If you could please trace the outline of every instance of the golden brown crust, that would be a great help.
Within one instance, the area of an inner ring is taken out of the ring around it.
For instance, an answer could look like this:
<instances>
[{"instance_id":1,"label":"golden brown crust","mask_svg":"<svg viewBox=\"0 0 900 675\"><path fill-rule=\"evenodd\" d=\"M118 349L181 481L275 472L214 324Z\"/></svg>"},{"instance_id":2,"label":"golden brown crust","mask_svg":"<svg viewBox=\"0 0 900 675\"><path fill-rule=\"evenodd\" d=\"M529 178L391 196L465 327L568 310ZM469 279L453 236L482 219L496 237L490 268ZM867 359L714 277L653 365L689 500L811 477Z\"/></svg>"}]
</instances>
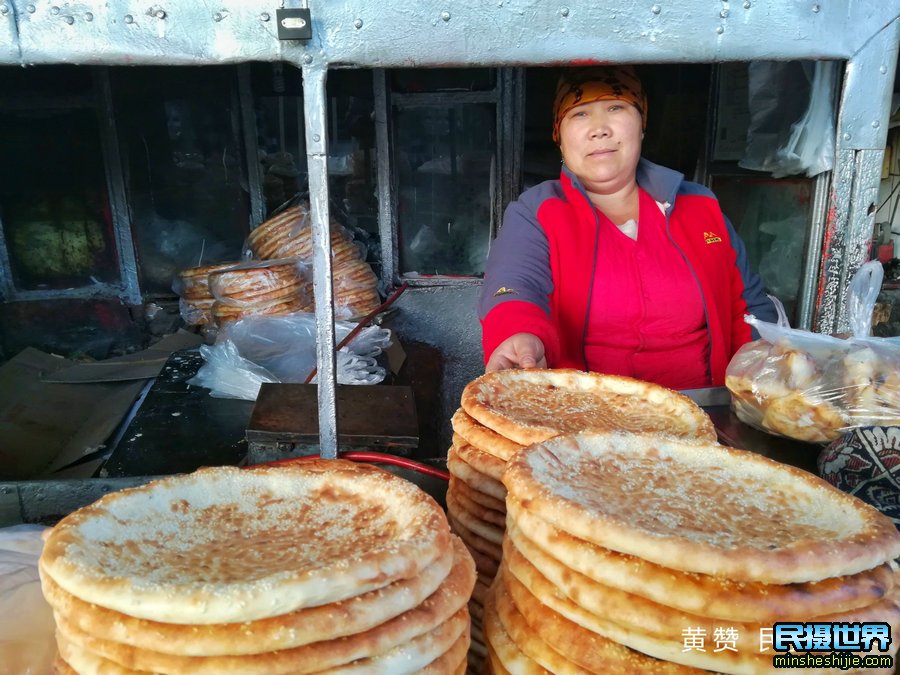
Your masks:
<instances>
[{"instance_id":1,"label":"golden brown crust","mask_svg":"<svg viewBox=\"0 0 900 675\"><path fill-rule=\"evenodd\" d=\"M463 481L455 476L451 474L449 483L449 487L455 490L459 494L463 495L469 500L474 502L485 508L504 514L506 510L505 502L472 488Z\"/></svg>"},{"instance_id":2,"label":"golden brown crust","mask_svg":"<svg viewBox=\"0 0 900 675\"><path fill-rule=\"evenodd\" d=\"M499 370L483 375L468 384L462 394L462 407L475 420L515 443L525 445L546 440L561 434L590 430L617 430L661 433L681 437L715 441L716 432L708 416L690 399L682 394L651 383L626 377L597 374L568 369Z\"/></svg>"},{"instance_id":3,"label":"golden brown crust","mask_svg":"<svg viewBox=\"0 0 900 675\"><path fill-rule=\"evenodd\" d=\"M787 395L770 401L763 415L762 424L764 428L785 436L812 443L824 443L840 438L849 421L840 409L828 402L811 398L803 392L793 392Z\"/></svg>"},{"instance_id":4,"label":"golden brown crust","mask_svg":"<svg viewBox=\"0 0 900 675\"><path fill-rule=\"evenodd\" d=\"M767 672L773 662L760 657L757 651L732 652L727 650L720 652L683 652L684 641L680 633L677 640L668 640L620 625L615 616L603 615L570 599L544 577L513 547L508 547L509 557L505 559L498 576L506 573L505 582L508 590L517 606L527 607L533 604L543 605L583 628L647 656L682 665L707 669L717 672Z\"/></svg>"},{"instance_id":5,"label":"golden brown crust","mask_svg":"<svg viewBox=\"0 0 900 675\"><path fill-rule=\"evenodd\" d=\"M309 213L308 206L304 204L301 208L300 205L289 208L263 222L250 232L248 239L253 247L269 240L280 233L291 233L296 234L309 227Z\"/></svg>"},{"instance_id":6,"label":"golden brown crust","mask_svg":"<svg viewBox=\"0 0 900 675\"><path fill-rule=\"evenodd\" d=\"M57 675L79 675L62 657L58 652L53 663L54 673Z\"/></svg>"},{"instance_id":7,"label":"golden brown crust","mask_svg":"<svg viewBox=\"0 0 900 675\"><path fill-rule=\"evenodd\" d=\"M314 673L323 670L357 670L347 665L362 659L373 659L386 656L393 651L414 650L417 641L427 644L430 657L423 661L425 665L444 652L469 628L469 616L465 605L474 582L474 565L463 585L452 577L433 596L417 607L365 633L280 651L238 656L181 656L140 649L81 632L61 616L57 616L58 629L68 643L125 667L148 672L187 672L212 675L228 672L263 675L285 673Z\"/></svg>"},{"instance_id":8,"label":"golden brown crust","mask_svg":"<svg viewBox=\"0 0 900 675\"><path fill-rule=\"evenodd\" d=\"M518 451L525 447L500 435L476 421L463 408L459 408L450 420L454 432L460 436L468 443L478 449L507 461Z\"/></svg>"},{"instance_id":9,"label":"golden brown crust","mask_svg":"<svg viewBox=\"0 0 900 675\"><path fill-rule=\"evenodd\" d=\"M460 489L460 482L457 481L450 484L447 491L447 495L452 495L452 500L456 503L464 510L471 514L479 520L502 529L506 527L506 522L505 507L503 512L485 507L480 503L469 498L465 492Z\"/></svg>"},{"instance_id":10,"label":"golden brown crust","mask_svg":"<svg viewBox=\"0 0 900 675\"><path fill-rule=\"evenodd\" d=\"M448 492L446 496L448 511L449 515L471 532L498 546L502 543L504 527L499 527L482 520L476 515L465 509L459 502L454 494Z\"/></svg>"},{"instance_id":11,"label":"golden brown crust","mask_svg":"<svg viewBox=\"0 0 900 675\"><path fill-rule=\"evenodd\" d=\"M432 630L416 636L407 642L383 653L367 658L329 668L327 672L348 675L362 675L373 672L386 672L402 674L417 672L435 662L441 667L441 655L451 653L455 656L460 650L460 642L465 645L469 638L469 618L467 609L463 608ZM183 666L173 665L165 673L190 672L199 675L218 675L227 672L251 675L255 673L270 673L277 675L288 672L301 674L310 673L315 664L302 662L288 671L284 651L258 655L251 661L246 660L237 664L230 670L218 670L230 667L222 657L215 663L196 656L186 670L178 669ZM58 640L60 650L71 663L78 663L78 672L102 675L127 675L152 672L133 667L129 667L82 646L60 632ZM109 646L102 640L76 635L75 640L88 643L102 651L115 652L115 648ZM326 660L333 661L340 658L340 654L329 654ZM137 655L138 662L149 657L145 655ZM452 672L435 670L430 672Z\"/></svg>"},{"instance_id":12,"label":"golden brown crust","mask_svg":"<svg viewBox=\"0 0 900 675\"><path fill-rule=\"evenodd\" d=\"M471 489L481 492L501 501L506 499L506 489L501 482L477 470L462 459L452 445L448 452L447 466L450 474L467 484Z\"/></svg>"},{"instance_id":13,"label":"golden brown crust","mask_svg":"<svg viewBox=\"0 0 900 675\"><path fill-rule=\"evenodd\" d=\"M498 562L502 559L502 551L501 546L484 538L473 532L467 527L454 517L453 513L448 513L448 518L452 531L459 536L470 550L478 551Z\"/></svg>"},{"instance_id":14,"label":"golden brown crust","mask_svg":"<svg viewBox=\"0 0 900 675\"><path fill-rule=\"evenodd\" d=\"M488 655L492 669L496 673L516 672L525 675L551 675L548 671L522 652L506 631L499 617L496 605L496 594L502 592L496 581L485 598L483 630L488 649Z\"/></svg>"},{"instance_id":15,"label":"golden brown crust","mask_svg":"<svg viewBox=\"0 0 900 675\"><path fill-rule=\"evenodd\" d=\"M209 278L209 286L213 296L218 298L235 296L239 297L243 294L250 295L268 292L297 284L301 278L295 262L266 261L260 262L246 263L238 267L211 274Z\"/></svg>"},{"instance_id":16,"label":"golden brown crust","mask_svg":"<svg viewBox=\"0 0 900 675\"><path fill-rule=\"evenodd\" d=\"M677 642L681 639L684 626L694 626L702 628L706 635L713 635L716 627L721 625L721 619L698 616L682 612L596 582L568 568L557 560L533 547L519 548L520 539L514 540L510 537L504 544L504 562L519 575L532 573L532 567L564 597L601 618L609 618L623 628L655 636L661 639ZM738 636L735 646L739 651L748 653L758 649L759 623L746 623L729 620L729 626L736 629Z\"/></svg>"},{"instance_id":17,"label":"golden brown crust","mask_svg":"<svg viewBox=\"0 0 900 675\"><path fill-rule=\"evenodd\" d=\"M576 673L578 669L577 665L554 649L532 630L521 613L512 601L503 584L503 575L502 571L494 597L498 617L500 622L510 639L524 655L553 673ZM620 672L615 667L615 663L605 663L606 672Z\"/></svg>"},{"instance_id":18,"label":"golden brown crust","mask_svg":"<svg viewBox=\"0 0 900 675\"><path fill-rule=\"evenodd\" d=\"M528 553L534 549L552 556L574 570L594 580L692 614L746 622L805 621L814 616L847 611L870 605L884 598L894 586L893 573L888 564L850 576L828 578L818 582L780 585L733 581L725 578L677 571L633 556L615 552L574 537L535 516L511 499L509 517L511 523L506 534L523 554L531 560L534 556Z\"/></svg>"},{"instance_id":19,"label":"golden brown crust","mask_svg":"<svg viewBox=\"0 0 900 675\"><path fill-rule=\"evenodd\" d=\"M510 588L516 582L506 570L501 570L497 582L496 602L499 617L511 639L525 654L553 672L582 673L615 673L623 675L668 675L698 673L696 669L647 656L581 627L549 609L533 597L521 592L522 586ZM522 603L521 608L514 600Z\"/></svg>"},{"instance_id":20,"label":"golden brown crust","mask_svg":"<svg viewBox=\"0 0 900 675\"><path fill-rule=\"evenodd\" d=\"M509 462L503 480L511 496L526 509L564 531L598 545L679 570L765 583L798 583L851 574L876 567L900 555L900 536L892 522L873 508L812 475L758 455L713 444L697 444L650 434L584 433L558 438L521 451Z\"/></svg>"},{"instance_id":21,"label":"golden brown crust","mask_svg":"<svg viewBox=\"0 0 900 675\"><path fill-rule=\"evenodd\" d=\"M454 434L452 439L453 447L457 455L464 461L478 471L486 475L499 482L502 478L503 472L506 466L506 461L497 457L494 455L483 451L471 445L460 435Z\"/></svg>"},{"instance_id":22,"label":"golden brown crust","mask_svg":"<svg viewBox=\"0 0 900 675\"><path fill-rule=\"evenodd\" d=\"M220 623L255 620L353 597L415 575L449 550L452 541L444 513L433 499L409 482L374 467L340 460L314 460L282 467L269 467L247 471L228 467L202 470L114 493L66 517L49 533L41 559L41 567L59 586L76 597L132 616L176 623Z\"/></svg>"},{"instance_id":23,"label":"golden brown crust","mask_svg":"<svg viewBox=\"0 0 900 675\"><path fill-rule=\"evenodd\" d=\"M250 622L185 626L136 618L82 601L63 590L44 574L41 579L44 596L54 610L82 632L147 650L187 656L208 656L253 654L297 647L312 643L364 632L417 606L436 591L451 572L454 560L469 555L460 539L453 537L453 552L436 560L416 577L395 582L387 586L353 598L351 602L342 601Z\"/></svg>"},{"instance_id":24,"label":"golden brown crust","mask_svg":"<svg viewBox=\"0 0 900 675\"><path fill-rule=\"evenodd\" d=\"M426 666L419 671L419 675L444 675L461 673L465 672L466 665L466 656L470 643L470 635L466 632L459 637L449 650Z\"/></svg>"}]
</instances>

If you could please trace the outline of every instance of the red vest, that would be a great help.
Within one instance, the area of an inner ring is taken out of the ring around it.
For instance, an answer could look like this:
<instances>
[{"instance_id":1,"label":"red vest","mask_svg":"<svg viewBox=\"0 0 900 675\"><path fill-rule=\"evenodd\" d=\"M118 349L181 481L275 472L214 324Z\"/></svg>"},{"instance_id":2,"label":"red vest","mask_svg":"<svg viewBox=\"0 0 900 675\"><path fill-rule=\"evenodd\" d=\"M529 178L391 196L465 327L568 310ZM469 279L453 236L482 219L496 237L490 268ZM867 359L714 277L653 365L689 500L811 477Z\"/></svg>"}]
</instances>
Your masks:
<instances>
[{"instance_id":1,"label":"red vest","mask_svg":"<svg viewBox=\"0 0 900 675\"><path fill-rule=\"evenodd\" d=\"M590 371L628 376L652 381L670 388L683 389L709 386L709 340L700 289L683 256L666 235L665 217L655 201L644 190L640 190L640 212L637 239L630 238L601 213L597 262L585 343L585 353Z\"/></svg>"},{"instance_id":2,"label":"red vest","mask_svg":"<svg viewBox=\"0 0 900 675\"><path fill-rule=\"evenodd\" d=\"M552 190L539 186L548 196L538 202L519 200L516 218L530 218L546 238L546 255L553 286L547 285L547 312L540 307L541 299L517 298L517 291L521 292L521 281L508 282L501 277L487 279L483 300L502 300L483 314L482 322L485 359L506 338L518 332L530 332L538 336L544 344L549 367L589 369L584 349L596 270L600 260L599 215L587 197L563 171L558 184L559 196L552 196ZM727 363L739 347L751 339L751 327L743 321L748 306L742 296L745 287L735 248L730 232L716 199L707 192L694 194L679 192L665 219L664 234L684 259L699 290L705 314L709 349L708 369L712 386L722 386ZM523 224L521 230L510 230L530 236L531 229ZM530 215L521 211L525 203L534 204ZM767 302L760 289L753 289L762 302ZM500 247L490 255L501 256ZM525 263L515 263L516 269Z\"/></svg>"}]
</instances>

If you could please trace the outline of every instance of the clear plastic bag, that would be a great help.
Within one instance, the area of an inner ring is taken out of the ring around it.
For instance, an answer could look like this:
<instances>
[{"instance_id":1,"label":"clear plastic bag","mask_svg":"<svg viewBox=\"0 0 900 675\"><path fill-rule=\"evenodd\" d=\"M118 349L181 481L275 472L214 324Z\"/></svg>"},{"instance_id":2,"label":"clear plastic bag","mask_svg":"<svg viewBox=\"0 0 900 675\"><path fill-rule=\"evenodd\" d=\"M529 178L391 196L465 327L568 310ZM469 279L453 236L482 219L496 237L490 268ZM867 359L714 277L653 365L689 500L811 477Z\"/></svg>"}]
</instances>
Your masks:
<instances>
[{"instance_id":1,"label":"clear plastic bag","mask_svg":"<svg viewBox=\"0 0 900 675\"><path fill-rule=\"evenodd\" d=\"M193 326L203 326L213 323L212 310L214 298L209 285L210 274L240 266L243 261L233 261L199 266L182 270L173 280L172 289L179 297L179 306L180 314L186 325Z\"/></svg>"},{"instance_id":2,"label":"clear plastic bag","mask_svg":"<svg viewBox=\"0 0 900 675\"><path fill-rule=\"evenodd\" d=\"M303 383L316 365L316 332L314 315L306 312L277 317L251 316L226 325L219 334L215 345L200 347L205 363L188 384L210 388L213 396L255 400L262 382ZM341 384L376 384L382 381L387 373L377 364L376 357L391 344L391 331L371 326L365 328L336 354L337 381ZM337 320L335 324L336 340L341 341L356 325Z\"/></svg>"},{"instance_id":3,"label":"clear plastic bag","mask_svg":"<svg viewBox=\"0 0 900 675\"><path fill-rule=\"evenodd\" d=\"M900 340L869 337L871 316L883 276L881 264L873 261L863 265L851 281L848 309L853 336L846 339L790 328L782 312L777 325L761 321L752 316L745 319L759 331L761 339L744 345L733 357L726 371L726 385L732 395L732 407L740 420L762 430L803 441L822 443L835 440L848 430L863 426L900 426Z\"/></svg>"}]
</instances>

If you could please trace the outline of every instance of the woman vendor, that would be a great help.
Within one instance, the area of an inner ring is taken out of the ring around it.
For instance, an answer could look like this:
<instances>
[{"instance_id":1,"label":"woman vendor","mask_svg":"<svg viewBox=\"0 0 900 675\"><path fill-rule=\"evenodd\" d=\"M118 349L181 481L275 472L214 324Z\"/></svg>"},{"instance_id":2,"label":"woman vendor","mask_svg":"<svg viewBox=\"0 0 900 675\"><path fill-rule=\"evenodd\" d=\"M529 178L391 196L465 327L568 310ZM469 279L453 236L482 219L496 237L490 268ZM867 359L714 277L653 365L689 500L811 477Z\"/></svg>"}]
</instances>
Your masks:
<instances>
[{"instance_id":1,"label":"woman vendor","mask_svg":"<svg viewBox=\"0 0 900 675\"><path fill-rule=\"evenodd\" d=\"M633 69L626 66L570 70L560 78L554 103L553 137L563 157L560 179L547 181L528 190L506 208L503 225L489 255L480 303L486 371L515 367L573 368L635 377L678 389L723 385L726 366L734 352L752 336L744 314L775 321L775 310L758 275L750 271L745 247L708 188L685 180L682 174L641 158L641 145L647 120L647 98Z\"/></svg>"}]
</instances>

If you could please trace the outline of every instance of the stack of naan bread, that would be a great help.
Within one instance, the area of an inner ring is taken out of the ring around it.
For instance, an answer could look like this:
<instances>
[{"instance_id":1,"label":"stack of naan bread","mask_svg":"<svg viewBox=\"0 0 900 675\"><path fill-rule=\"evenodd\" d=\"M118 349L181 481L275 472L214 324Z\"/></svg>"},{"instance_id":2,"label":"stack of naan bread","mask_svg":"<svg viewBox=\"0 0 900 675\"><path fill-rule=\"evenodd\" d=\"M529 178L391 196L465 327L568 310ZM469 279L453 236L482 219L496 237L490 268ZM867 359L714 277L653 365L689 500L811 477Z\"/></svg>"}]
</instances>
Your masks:
<instances>
[{"instance_id":1,"label":"stack of naan bread","mask_svg":"<svg viewBox=\"0 0 900 675\"><path fill-rule=\"evenodd\" d=\"M183 270L179 273L175 288L180 298L180 312L187 325L205 326L214 323L212 310L215 299L209 287L209 274L234 267L241 263L235 262L227 262L211 265L197 266Z\"/></svg>"},{"instance_id":2,"label":"stack of naan bread","mask_svg":"<svg viewBox=\"0 0 900 675\"><path fill-rule=\"evenodd\" d=\"M223 270L212 272L208 278L208 285L215 301L212 307L212 314L218 326L250 316L272 316L313 311L313 290L308 271L293 258L268 261L251 261Z\"/></svg>"},{"instance_id":3,"label":"stack of naan bread","mask_svg":"<svg viewBox=\"0 0 900 675\"><path fill-rule=\"evenodd\" d=\"M334 304L339 311L343 309L351 316L363 316L379 306L380 300L377 290L377 277L367 263L362 260L359 249L346 230L333 222L331 228L332 276L334 283ZM263 260L276 258L295 257L307 264L312 265L312 230L308 202L287 209L261 224L251 232L248 240L251 248L256 256Z\"/></svg>"},{"instance_id":4,"label":"stack of naan bread","mask_svg":"<svg viewBox=\"0 0 900 675\"><path fill-rule=\"evenodd\" d=\"M525 446L563 434L592 429L618 429L665 432L715 441L715 430L707 415L689 398L653 384L628 378L569 370L533 370L500 371L484 375L470 383L462 394L461 407L452 418L453 443L448 452L448 468L451 475L447 498L447 511L452 529L462 538L475 560L479 575L470 606L473 622L472 651L477 654L486 655L481 625L485 596L500 564L507 513L506 489L501 481L507 462Z\"/></svg>"},{"instance_id":5,"label":"stack of naan bread","mask_svg":"<svg viewBox=\"0 0 900 675\"><path fill-rule=\"evenodd\" d=\"M645 434L606 432L569 435L533 445L514 456L505 470L507 524L501 568L485 602L484 630L493 672L612 673L687 673L699 669L727 673L774 673L771 628L775 621L820 622L887 622L893 636L900 627L900 599L890 561L900 554L900 535L884 515L812 475L759 456L708 442ZM838 669L799 672L843 672ZM898 651L895 639L889 653Z\"/></svg>"},{"instance_id":6,"label":"stack of naan bread","mask_svg":"<svg viewBox=\"0 0 900 675\"><path fill-rule=\"evenodd\" d=\"M173 287L180 298L181 315L187 325L203 326L231 321L253 314L279 315L300 311L315 311L311 279L312 251L311 223L308 204L303 203L280 212L261 224L249 234L248 243L256 259L193 267L180 272ZM332 272L335 306L341 318L362 317L378 307L381 301L377 289L378 279L369 264L362 259L360 250L345 228L333 222L331 232ZM218 276L219 288L209 286L218 272L235 272L230 276ZM276 274L274 270L290 260L294 267ZM270 275L260 275L255 269L269 269Z\"/></svg>"},{"instance_id":7,"label":"stack of naan bread","mask_svg":"<svg viewBox=\"0 0 900 675\"><path fill-rule=\"evenodd\" d=\"M461 673L466 671L470 621L466 604L475 582L474 564L462 543L451 534L445 517L437 503L414 485L380 469L339 460L315 460L292 466L244 471L233 468L206 469L112 494L68 516L49 532L40 564L44 594L55 612L60 673L190 673L260 675L283 673Z\"/></svg>"}]
</instances>

